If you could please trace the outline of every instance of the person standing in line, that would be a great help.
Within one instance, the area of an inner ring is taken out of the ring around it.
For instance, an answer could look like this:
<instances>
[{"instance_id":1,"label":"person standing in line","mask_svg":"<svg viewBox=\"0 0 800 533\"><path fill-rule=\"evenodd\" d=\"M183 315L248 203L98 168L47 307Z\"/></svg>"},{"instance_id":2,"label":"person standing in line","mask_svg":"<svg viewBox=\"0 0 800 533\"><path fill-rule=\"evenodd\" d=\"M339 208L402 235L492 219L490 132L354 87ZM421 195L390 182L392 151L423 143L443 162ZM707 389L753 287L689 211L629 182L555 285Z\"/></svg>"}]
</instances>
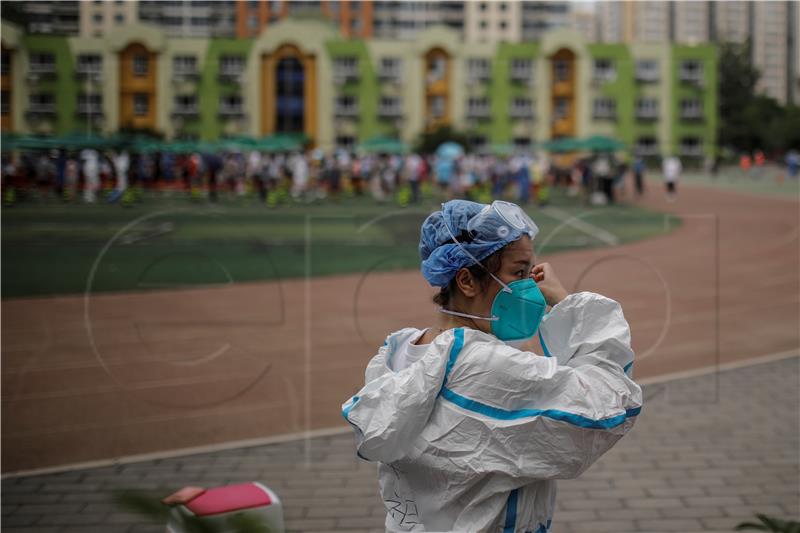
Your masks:
<instances>
[{"instance_id":1,"label":"person standing in line","mask_svg":"<svg viewBox=\"0 0 800 533\"><path fill-rule=\"evenodd\" d=\"M635 189L637 197L642 197L644 190L644 175L646 170L643 157L641 155L637 155L635 159L633 164L634 178Z\"/></svg>"},{"instance_id":2,"label":"person standing in line","mask_svg":"<svg viewBox=\"0 0 800 533\"><path fill-rule=\"evenodd\" d=\"M666 197L668 201L673 202L677 199L677 183L682 171L682 164L679 158L674 155L670 155L662 162L662 167L666 188Z\"/></svg>"}]
</instances>

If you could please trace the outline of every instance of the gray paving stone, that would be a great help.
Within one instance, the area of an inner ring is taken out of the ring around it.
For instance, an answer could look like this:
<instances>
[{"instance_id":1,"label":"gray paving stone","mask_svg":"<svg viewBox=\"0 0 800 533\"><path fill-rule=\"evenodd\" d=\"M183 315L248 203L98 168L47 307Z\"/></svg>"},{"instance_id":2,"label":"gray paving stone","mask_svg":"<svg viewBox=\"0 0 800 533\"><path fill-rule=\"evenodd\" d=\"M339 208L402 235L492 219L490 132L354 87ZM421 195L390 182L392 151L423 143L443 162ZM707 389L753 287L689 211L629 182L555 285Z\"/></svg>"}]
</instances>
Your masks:
<instances>
[{"instance_id":1,"label":"gray paving stone","mask_svg":"<svg viewBox=\"0 0 800 533\"><path fill-rule=\"evenodd\" d=\"M580 478L560 482L552 533L622 532L655 533L678 531L685 533L730 532L734 526L761 512L784 518L800 514L800 466L796 452L800 444L800 407L776 413L774 405L796 406L800 361L795 358L664 384L664 393L653 397L645 405L634 430ZM205 486L249 480L261 480L277 491L285 506L287 531L381 531L386 512L378 495L376 465L356 459L350 433L302 441L237 449L63 473L2 479L3 531L13 533L164 532L164 528L114 506L110 493L117 489L144 489L161 495L186 484Z\"/></svg>"}]
</instances>

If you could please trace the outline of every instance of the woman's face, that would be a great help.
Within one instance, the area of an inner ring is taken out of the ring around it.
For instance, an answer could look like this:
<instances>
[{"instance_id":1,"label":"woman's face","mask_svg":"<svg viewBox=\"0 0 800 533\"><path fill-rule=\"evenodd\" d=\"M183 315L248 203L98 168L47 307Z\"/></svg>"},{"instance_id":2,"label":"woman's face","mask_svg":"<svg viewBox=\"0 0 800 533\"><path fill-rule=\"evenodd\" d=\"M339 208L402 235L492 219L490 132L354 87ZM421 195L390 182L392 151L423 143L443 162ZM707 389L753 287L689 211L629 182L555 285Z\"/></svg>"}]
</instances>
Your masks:
<instances>
[{"instance_id":1,"label":"woman's face","mask_svg":"<svg viewBox=\"0 0 800 533\"><path fill-rule=\"evenodd\" d=\"M535 264L535 256L532 241L527 235L506 246L502 254L501 268L494 275L507 284L529 277L532 269ZM474 314L481 316L491 316L491 310L495 297L502 287L494 278L489 278L490 282L482 293L477 295L474 301ZM491 332L491 322L480 320L475 322L480 329L486 332Z\"/></svg>"}]
</instances>

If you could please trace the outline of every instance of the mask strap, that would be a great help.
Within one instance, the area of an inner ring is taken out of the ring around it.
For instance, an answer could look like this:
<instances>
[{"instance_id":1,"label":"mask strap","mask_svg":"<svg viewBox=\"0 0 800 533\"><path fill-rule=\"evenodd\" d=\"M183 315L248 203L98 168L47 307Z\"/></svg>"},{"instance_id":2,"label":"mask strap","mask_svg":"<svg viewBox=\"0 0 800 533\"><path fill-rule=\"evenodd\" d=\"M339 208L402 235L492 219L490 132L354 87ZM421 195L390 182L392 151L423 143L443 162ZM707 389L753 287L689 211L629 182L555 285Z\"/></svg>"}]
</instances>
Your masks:
<instances>
[{"instance_id":1,"label":"mask strap","mask_svg":"<svg viewBox=\"0 0 800 533\"><path fill-rule=\"evenodd\" d=\"M440 307L438 311L445 314L453 315L461 317L477 319L491 321L496 321L500 318L496 316L488 317L484 317L463 313L458 312L450 310Z\"/></svg>"},{"instance_id":2,"label":"mask strap","mask_svg":"<svg viewBox=\"0 0 800 533\"><path fill-rule=\"evenodd\" d=\"M450 228L444 216L442 218L445 227L453 240L461 249L468 256L479 266L484 269L487 273L503 287L502 290L509 293L513 292L510 287L491 272L479 261L459 242ZM444 213L444 204L441 204L443 215Z\"/></svg>"}]
</instances>

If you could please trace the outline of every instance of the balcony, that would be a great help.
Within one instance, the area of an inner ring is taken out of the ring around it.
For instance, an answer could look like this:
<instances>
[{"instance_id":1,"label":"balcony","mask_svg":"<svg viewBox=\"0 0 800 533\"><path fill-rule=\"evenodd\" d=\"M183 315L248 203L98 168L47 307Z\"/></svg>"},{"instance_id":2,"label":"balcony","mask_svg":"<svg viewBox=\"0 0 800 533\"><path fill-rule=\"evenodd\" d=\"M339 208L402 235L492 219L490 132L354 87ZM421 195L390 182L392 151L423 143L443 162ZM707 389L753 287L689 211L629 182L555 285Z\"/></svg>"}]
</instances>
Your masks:
<instances>
[{"instance_id":1,"label":"balcony","mask_svg":"<svg viewBox=\"0 0 800 533\"><path fill-rule=\"evenodd\" d=\"M468 109L466 114L467 118L474 119L488 119L490 115L490 111L487 105L486 107L472 107Z\"/></svg>"},{"instance_id":2,"label":"balcony","mask_svg":"<svg viewBox=\"0 0 800 533\"><path fill-rule=\"evenodd\" d=\"M685 83L692 84L700 87L704 86L703 76L701 71L698 69L680 69L679 72L679 78L680 82Z\"/></svg>"},{"instance_id":3,"label":"balcony","mask_svg":"<svg viewBox=\"0 0 800 533\"><path fill-rule=\"evenodd\" d=\"M637 120L646 121L653 121L658 120L658 109L653 109L642 108L637 110L635 115Z\"/></svg>"},{"instance_id":4,"label":"balcony","mask_svg":"<svg viewBox=\"0 0 800 533\"><path fill-rule=\"evenodd\" d=\"M532 107L522 107L518 108L511 108L509 112L510 118L515 119L525 120L529 120L534 118L534 113Z\"/></svg>"},{"instance_id":5,"label":"balcony","mask_svg":"<svg viewBox=\"0 0 800 533\"><path fill-rule=\"evenodd\" d=\"M242 106L220 106L218 113L219 116L223 118L237 118L245 116L244 110Z\"/></svg>"},{"instance_id":6,"label":"balcony","mask_svg":"<svg viewBox=\"0 0 800 533\"><path fill-rule=\"evenodd\" d=\"M334 74L334 82L338 85L349 83L357 83L360 78L359 73L357 68L355 69L337 69Z\"/></svg>"},{"instance_id":7,"label":"balcony","mask_svg":"<svg viewBox=\"0 0 800 533\"><path fill-rule=\"evenodd\" d=\"M334 111L335 117L340 118L353 118L358 116L359 110L357 105L348 105L350 106L337 105Z\"/></svg>"},{"instance_id":8,"label":"balcony","mask_svg":"<svg viewBox=\"0 0 800 533\"><path fill-rule=\"evenodd\" d=\"M636 71L635 76L637 82L644 83L654 83L659 81L659 72L656 70L650 70L642 69Z\"/></svg>"},{"instance_id":9,"label":"balcony","mask_svg":"<svg viewBox=\"0 0 800 533\"><path fill-rule=\"evenodd\" d=\"M187 69L183 70L174 70L172 78L173 83L179 83L189 81L195 81L199 80L200 76L200 72L196 69ZM220 72L220 80L228 81L228 75L224 76ZM235 77L233 78L241 77L241 72L238 74L231 77ZM240 80L236 79L235 82L240 83Z\"/></svg>"},{"instance_id":10,"label":"balcony","mask_svg":"<svg viewBox=\"0 0 800 533\"><path fill-rule=\"evenodd\" d=\"M32 82L36 82L42 79L49 79L58 78L54 64L30 64L27 79Z\"/></svg>"},{"instance_id":11,"label":"balcony","mask_svg":"<svg viewBox=\"0 0 800 533\"><path fill-rule=\"evenodd\" d=\"M96 82L101 82L103 78L103 71L101 66L78 66L75 72L76 79L83 80L90 80Z\"/></svg>"},{"instance_id":12,"label":"balcony","mask_svg":"<svg viewBox=\"0 0 800 533\"><path fill-rule=\"evenodd\" d=\"M703 156L703 148L701 144L681 144L679 147L679 155L686 157L699 157Z\"/></svg>"},{"instance_id":13,"label":"balcony","mask_svg":"<svg viewBox=\"0 0 800 533\"><path fill-rule=\"evenodd\" d=\"M218 73L218 81L226 83L233 83L241 85L244 80L244 72L240 69L221 69Z\"/></svg>"},{"instance_id":14,"label":"balcony","mask_svg":"<svg viewBox=\"0 0 800 533\"><path fill-rule=\"evenodd\" d=\"M391 106L379 106L378 115L383 118L398 118L402 116L403 112L401 106L397 105L393 105Z\"/></svg>"},{"instance_id":15,"label":"balcony","mask_svg":"<svg viewBox=\"0 0 800 533\"><path fill-rule=\"evenodd\" d=\"M175 107L171 113L172 117L181 118L194 118L199 116L199 112L197 106L178 106L180 107ZM230 109L220 109L220 115L223 116L239 116L235 114L226 114Z\"/></svg>"},{"instance_id":16,"label":"balcony","mask_svg":"<svg viewBox=\"0 0 800 533\"><path fill-rule=\"evenodd\" d=\"M102 104L80 104L79 102L76 112L79 117L83 117L92 116L96 117L100 116L104 116L104 112Z\"/></svg>"},{"instance_id":17,"label":"balcony","mask_svg":"<svg viewBox=\"0 0 800 533\"><path fill-rule=\"evenodd\" d=\"M681 120L692 121L702 121L704 118L704 114L702 108L688 108L680 110L679 116Z\"/></svg>"},{"instance_id":18,"label":"balcony","mask_svg":"<svg viewBox=\"0 0 800 533\"><path fill-rule=\"evenodd\" d=\"M521 69L519 70L512 70L510 77L512 83L519 83L528 85L532 84L533 78L532 69Z\"/></svg>"},{"instance_id":19,"label":"balcony","mask_svg":"<svg viewBox=\"0 0 800 533\"><path fill-rule=\"evenodd\" d=\"M55 104L40 104L30 107L26 112L26 116L30 118L46 118L55 117L56 113L56 109Z\"/></svg>"},{"instance_id":20,"label":"balcony","mask_svg":"<svg viewBox=\"0 0 800 533\"><path fill-rule=\"evenodd\" d=\"M395 67L393 68L381 68L378 74L380 81L395 82L400 81L401 75L400 68Z\"/></svg>"}]
</instances>

